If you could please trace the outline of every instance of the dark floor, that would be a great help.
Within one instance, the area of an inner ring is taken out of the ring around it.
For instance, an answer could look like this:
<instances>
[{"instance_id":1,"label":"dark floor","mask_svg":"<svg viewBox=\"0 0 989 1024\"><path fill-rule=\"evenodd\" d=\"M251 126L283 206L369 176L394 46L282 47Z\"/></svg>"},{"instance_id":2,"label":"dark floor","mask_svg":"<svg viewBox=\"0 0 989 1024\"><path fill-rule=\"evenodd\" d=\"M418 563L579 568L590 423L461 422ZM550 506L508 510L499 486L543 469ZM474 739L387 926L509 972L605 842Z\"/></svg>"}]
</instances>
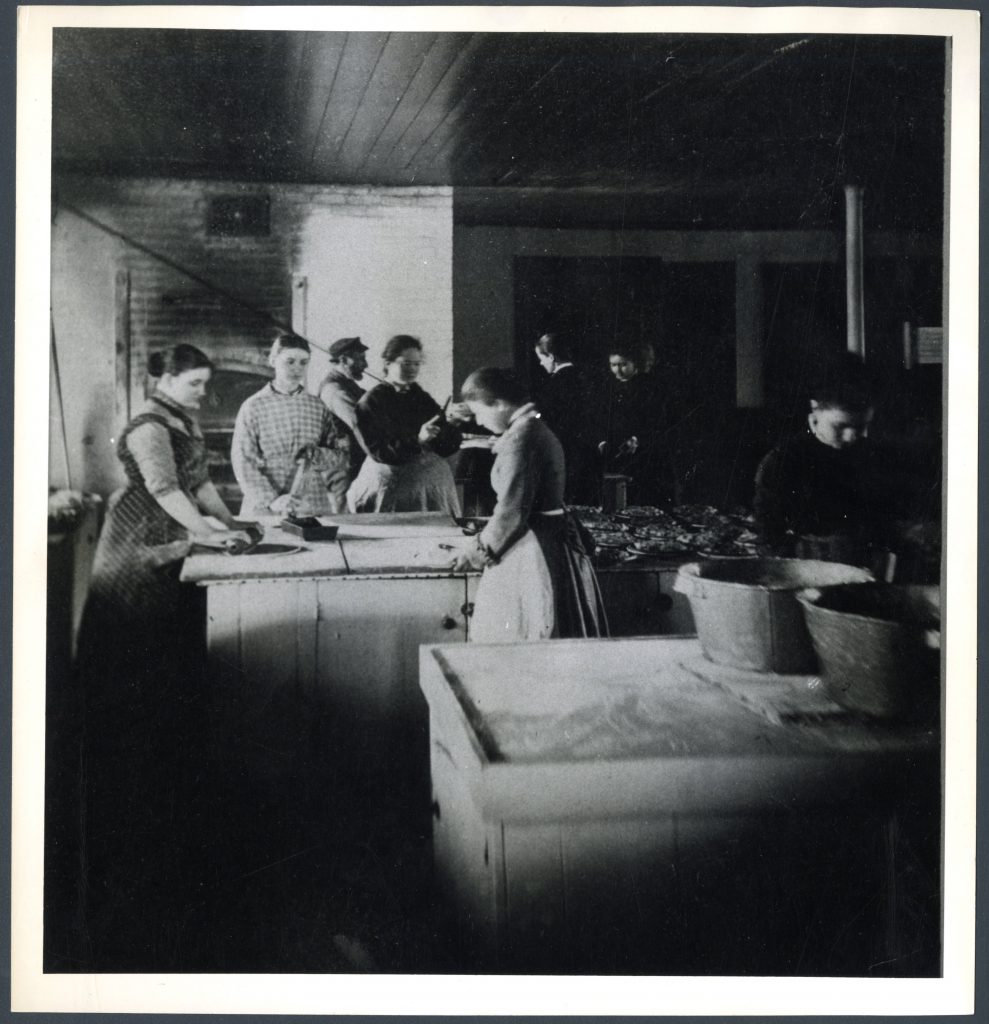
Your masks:
<instances>
[{"instance_id":1,"label":"dark floor","mask_svg":"<svg viewBox=\"0 0 989 1024\"><path fill-rule=\"evenodd\" d=\"M152 727L142 742L107 747L118 759L102 775L85 755L73 714L54 708L50 723L46 873L45 970L51 972L308 973L477 973L480 968L450 929L433 885L428 749L424 732L337 721L331 711L294 698L248 710L220 692L195 727L163 741ZM910 838L930 830L927 818L894 838L907 869L892 881L906 889L897 929L908 956L890 967L865 961L879 908L876 885L855 864L883 864L886 831L860 832L836 823L834 834L852 855L852 876L837 867L807 878L804 892L790 891L791 901L819 918L820 929L789 906L766 906L758 892L774 892L773 837L760 833L749 851L734 850L720 894L691 912L706 952L663 946L661 929L650 928L640 937L666 951L659 960L637 943L639 962L595 963L594 973L720 973L709 952L711 947L728 957L729 973L859 973L922 976L937 972L938 955L931 855L909 850ZM749 931L756 916L766 937L785 951L762 956ZM786 857L814 861L819 853L812 845L798 855L791 834ZM520 965L538 962L527 954L517 958ZM726 893L735 908L734 918L722 898ZM824 946L814 936L830 935ZM688 970L667 970L673 962Z\"/></svg>"},{"instance_id":2,"label":"dark floor","mask_svg":"<svg viewBox=\"0 0 989 1024\"><path fill-rule=\"evenodd\" d=\"M100 798L97 785L77 784L87 765L72 724L50 739L45 958L47 971L302 972L350 972L449 973L465 969L446 933L432 886L431 822L424 745L413 738L414 759L424 769L413 777L406 769L410 738L376 737L357 729L339 730L313 712L268 707L266 717L218 715L198 737L186 740L184 755L160 770L144 768L135 797L116 771L111 796ZM105 804L99 826L92 804ZM370 769L390 762L397 770Z\"/></svg>"}]
</instances>

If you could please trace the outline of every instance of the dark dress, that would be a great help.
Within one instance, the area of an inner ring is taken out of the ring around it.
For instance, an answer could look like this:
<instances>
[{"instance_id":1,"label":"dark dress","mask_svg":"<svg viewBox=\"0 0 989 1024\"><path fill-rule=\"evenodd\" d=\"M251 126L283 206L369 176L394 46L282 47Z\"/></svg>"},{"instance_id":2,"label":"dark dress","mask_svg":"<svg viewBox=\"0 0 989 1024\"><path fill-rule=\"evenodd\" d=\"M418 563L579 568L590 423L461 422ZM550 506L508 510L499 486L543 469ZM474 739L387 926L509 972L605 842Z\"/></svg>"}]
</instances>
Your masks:
<instances>
[{"instance_id":1,"label":"dark dress","mask_svg":"<svg viewBox=\"0 0 989 1024\"><path fill-rule=\"evenodd\" d=\"M808 432L792 438L767 454L757 469L754 509L760 543L767 553L786 556L813 557L867 565L870 550L885 547L890 540L887 511L890 495L882 493L875 455L867 440L842 450L830 448Z\"/></svg>"},{"instance_id":2,"label":"dark dress","mask_svg":"<svg viewBox=\"0 0 989 1024\"><path fill-rule=\"evenodd\" d=\"M349 444L348 486L355 479L367 455L357 427L356 410L357 405L366 392L359 384L338 367L332 366L320 386L319 397L344 428Z\"/></svg>"},{"instance_id":3,"label":"dark dress","mask_svg":"<svg viewBox=\"0 0 989 1024\"><path fill-rule=\"evenodd\" d=\"M446 511L454 515L460 515L460 506L451 469L444 459L459 450L462 434L458 428L441 417L439 435L425 446L418 441L418 434L423 424L442 413L440 406L418 385L412 384L401 390L389 384L379 384L366 393L356 406L357 427L370 457L365 460L347 495L348 508L354 512Z\"/></svg>"},{"instance_id":4,"label":"dark dress","mask_svg":"<svg viewBox=\"0 0 989 1024\"><path fill-rule=\"evenodd\" d=\"M572 363L547 376L538 395L538 405L547 426L555 433L563 448L566 467L565 496L568 503L589 504L597 501L599 488L596 478L596 456L590 412L593 407L592 385L581 370Z\"/></svg>"},{"instance_id":5,"label":"dark dress","mask_svg":"<svg viewBox=\"0 0 989 1024\"><path fill-rule=\"evenodd\" d=\"M674 497L674 474L670 455L672 443L668 434L669 418L666 396L650 374L640 373L625 382L612 378L603 393L603 406L599 413L598 441L607 441L607 448L601 460L602 472L623 474L629 476L628 495L629 503L653 505L671 501ZM628 442L634 436L638 442L634 452L628 449Z\"/></svg>"},{"instance_id":6,"label":"dark dress","mask_svg":"<svg viewBox=\"0 0 989 1024\"><path fill-rule=\"evenodd\" d=\"M88 967L95 970L168 969L175 929L197 880L190 858L196 826L196 803L207 719L204 682L204 607L199 589L179 582L180 563L191 547L186 529L165 512L154 496L178 488L191 498L208 477L205 443L197 424L180 408L162 397L153 397L124 430L117 445L128 483L112 497L96 554L90 590L80 629L76 679L81 707L81 763L80 880Z\"/></svg>"}]
</instances>

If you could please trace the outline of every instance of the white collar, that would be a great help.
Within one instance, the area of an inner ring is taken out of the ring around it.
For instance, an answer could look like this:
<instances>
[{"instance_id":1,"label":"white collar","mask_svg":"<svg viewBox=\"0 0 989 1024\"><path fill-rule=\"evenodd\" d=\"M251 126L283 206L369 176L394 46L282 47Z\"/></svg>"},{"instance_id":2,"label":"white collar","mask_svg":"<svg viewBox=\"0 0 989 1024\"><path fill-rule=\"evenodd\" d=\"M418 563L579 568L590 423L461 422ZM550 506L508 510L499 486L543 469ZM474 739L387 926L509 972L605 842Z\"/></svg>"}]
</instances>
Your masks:
<instances>
[{"instance_id":1,"label":"white collar","mask_svg":"<svg viewBox=\"0 0 989 1024\"><path fill-rule=\"evenodd\" d=\"M530 419L536 418L540 418L541 414L536 407L534 403L528 402L515 410L509 419L509 426L513 425L517 422L524 422Z\"/></svg>"}]
</instances>

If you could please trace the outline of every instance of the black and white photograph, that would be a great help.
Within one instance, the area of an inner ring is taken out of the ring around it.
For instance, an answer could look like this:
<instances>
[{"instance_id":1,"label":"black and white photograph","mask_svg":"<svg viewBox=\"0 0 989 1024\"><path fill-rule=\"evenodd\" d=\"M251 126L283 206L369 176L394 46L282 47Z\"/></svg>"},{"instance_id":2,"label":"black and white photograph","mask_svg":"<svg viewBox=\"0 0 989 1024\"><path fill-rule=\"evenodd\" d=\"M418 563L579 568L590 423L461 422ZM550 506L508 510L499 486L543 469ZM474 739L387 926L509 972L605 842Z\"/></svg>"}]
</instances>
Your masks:
<instances>
[{"instance_id":1,"label":"black and white photograph","mask_svg":"<svg viewBox=\"0 0 989 1024\"><path fill-rule=\"evenodd\" d=\"M976 431L976 251L978 160L978 13L964 11L692 8L25 8L19 18L14 780L14 1009L97 1011L422 1012L442 985L462 993L459 1013L535 1012L537 994L567 993L549 1012L582 1013L582 984L600 983L598 1013L741 1012L717 988L732 980L762 1012L800 1012L792 981L852 1012L964 1012L973 987L975 481L961 468Z\"/></svg>"}]
</instances>

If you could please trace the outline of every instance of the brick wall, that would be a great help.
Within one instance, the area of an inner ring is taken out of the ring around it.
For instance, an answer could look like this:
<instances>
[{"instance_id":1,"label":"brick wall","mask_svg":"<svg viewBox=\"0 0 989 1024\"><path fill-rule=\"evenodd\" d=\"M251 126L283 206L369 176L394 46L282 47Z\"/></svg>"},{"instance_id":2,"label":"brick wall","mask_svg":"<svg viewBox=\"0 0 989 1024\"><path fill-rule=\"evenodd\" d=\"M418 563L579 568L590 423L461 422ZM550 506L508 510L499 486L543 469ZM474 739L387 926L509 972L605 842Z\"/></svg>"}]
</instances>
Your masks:
<instances>
[{"instance_id":1,"label":"brick wall","mask_svg":"<svg viewBox=\"0 0 989 1024\"><path fill-rule=\"evenodd\" d=\"M452 195L450 189L380 189L64 176L57 179L58 213L53 238L53 307L60 352L70 372L62 374L72 485L105 493L121 478L112 453L112 439L126 417L126 402L117 411L107 397L119 393L116 343L119 339L120 270L126 272L130 359L130 408L145 394L147 353L184 340L200 346L219 362L264 366L266 351L275 330L268 317L293 325L316 342L326 344L342 334L360 334L376 355L389 334L401 332L420 335L430 357L422 381L429 390L449 392L452 361ZM270 198L270 233L262 237L223 237L207 233L209 203L213 197L262 195ZM163 256L235 298L224 296L144 251L94 227L79 212ZM64 476L62 451L53 447L50 465L53 482ZM326 364L316 352L310 381L316 383Z\"/></svg>"}]
</instances>

